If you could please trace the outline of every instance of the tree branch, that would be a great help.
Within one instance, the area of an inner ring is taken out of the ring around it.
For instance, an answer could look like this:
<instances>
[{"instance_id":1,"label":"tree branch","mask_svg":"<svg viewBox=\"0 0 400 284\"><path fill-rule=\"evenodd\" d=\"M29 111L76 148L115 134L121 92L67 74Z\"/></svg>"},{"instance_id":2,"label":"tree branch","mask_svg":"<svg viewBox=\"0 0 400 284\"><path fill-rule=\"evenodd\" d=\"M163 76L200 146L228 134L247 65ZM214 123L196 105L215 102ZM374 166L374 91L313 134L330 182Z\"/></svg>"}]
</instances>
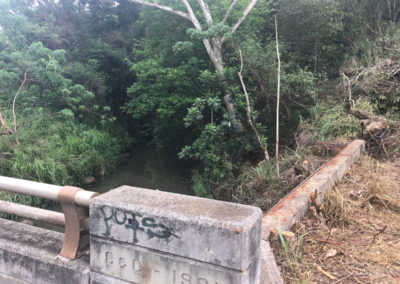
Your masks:
<instances>
[{"instance_id":1,"label":"tree branch","mask_svg":"<svg viewBox=\"0 0 400 284\"><path fill-rule=\"evenodd\" d=\"M198 31L202 31L201 25L195 15L192 8L187 0L181 0L185 6L188 13L180 11L175 10L170 7L150 2L141 0L130 0L128 1L146 6L153 7L175 14L180 16L191 21L194 26ZM208 54L215 65L218 64L215 52L208 39L203 39L203 43L206 49ZM202 0L198 0L198 1L201 7L203 5L199 2L203 3L204 7L202 7L204 13L205 11L205 16L208 24L210 18L212 22L211 15L207 6ZM223 72L222 68L217 68L221 73ZM209 13L209 19L207 20L206 14Z\"/></svg>"},{"instance_id":2,"label":"tree branch","mask_svg":"<svg viewBox=\"0 0 400 284\"><path fill-rule=\"evenodd\" d=\"M190 5L187 0L182 0L182 1L186 8L188 13L189 19L190 19L197 30L202 31L202 28Z\"/></svg>"},{"instance_id":3,"label":"tree branch","mask_svg":"<svg viewBox=\"0 0 400 284\"><path fill-rule=\"evenodd\" d=\"M203 39L203 43L211 60L216 68L220 73L223 73L223 70L222 63L218 61L218 59L215 51L211 45L210 41L207 39ZM190 5L187 0L182 0L182 1L186 8L190 18L194 26L197 30L202 31L202 28Z\"/></svg>"},{"instance_id":4,"label":"tree branch","mask_svg":"<svg viewBox=\"0 0 400 284\"><path fill-rule=\"evenodd\" d=\"M207 4L202 0L197 0L197 1L201 8L204 16L206 20L207 24L209 28L212 26L213 22L213 20L209 9Z\"/></svg>"},{"instance_id":5,"label":"tree branch","mask_svg":"<svg viewBox=\"0 0 400 284\"><path fill-rule=\"evenodd\" d=\"M28 70L26 68L24 75L24 79L19 88L15 96L14 95L12 110L13 114L14 126L14 133L18 132L17 131L16 119L15 108L15 104L16 100L22 89L27 79L27 74Z\"/></svg>"},{"instance_id":6,"label":"tree branch","mask_svg":"<svg viewBox=\"0 0 400 284\"><path fill-rule=\"evenodd\" d=\"M238 1L239 0L234 0L231 4L226 13L221 23L224 24L227 20L231 12L236 5Z\"/></svg>"},{"instance_id":7,"label":"tree branch","mask_svg":"<svg viewBox=\"0 0 400 284\"><path fill-rule=\"evenodd\" d=\"M140 4L146 6L153 7L178 15L189 20L191 20L190 16L188 14L181 11L174 10L173 8L166 6L150 2L141 0L128 0L134 3Z\"/></svg>"},{"instance_id":8,"label":"tree branch","mask_svg":"<svg viewBox=\"0 0 400 284\"><path fill-rule=\"evenodd\" d=\"M8 127L4 121L4 120L1 113L0 114L0 122L2 125L2 126L6 131L7 132L3 132L8 135L11 134L9 133L14 134L12 130Z\"/></svg>"},{"instance_id":9,"label":"tree branch","mask_svg":"<svg viewBox=\"0 0 400 284\"><path fill-rule=\"evenodd\" d=\"M256 4L259 1L257 0L251 0L249 4L243 12L242 16L239 19L236 23L232 28L231 33L234 33L239 27L242 23L253 8ZM226 41L225 40L225 35L222 39L222 42Z\"/></svg>"},{"instance_id":10,"label":"tree branch","mask_svg":"<svg viewBox=\"0 0 400 284\"><path fill-rule=\"evenodd\" d=\"M240 60L241 64L240 66L240 70L238 73L239 78L246 98L247 109L247 113L248 121L253 130L256 135L260 146L265 156L265 160L268 161L270 160L268 152L265 148L262 142L262 140L251 118L251 111L249 98L242 76L243 62L241 50L239 50L240 54Z\"/></svg>"}]
</instances>

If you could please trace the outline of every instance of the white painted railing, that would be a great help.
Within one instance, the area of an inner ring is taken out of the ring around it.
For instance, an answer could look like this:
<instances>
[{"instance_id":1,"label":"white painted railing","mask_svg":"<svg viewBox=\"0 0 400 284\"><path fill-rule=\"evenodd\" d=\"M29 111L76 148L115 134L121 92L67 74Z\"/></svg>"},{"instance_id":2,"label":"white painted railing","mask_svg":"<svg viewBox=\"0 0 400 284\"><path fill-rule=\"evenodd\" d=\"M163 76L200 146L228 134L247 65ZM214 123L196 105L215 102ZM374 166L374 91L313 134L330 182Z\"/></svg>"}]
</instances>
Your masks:
<instances>
[{"instance_id":1,"label":"white painted railing","mask_svg":"<svg viewBox=\"0 0 400 284\"><path fill-rule=\"evenodd\" d=\"M34 196L55 201L58 201L58 197L59 193L63 187L61 186L54 185L26 180L0 176L0 191L4 191L22 194ZM99 193L83 190L79 190L74 197L74 203L77 205L87 207L89 206L89 200Z\"/></svg>"}]
</instances>

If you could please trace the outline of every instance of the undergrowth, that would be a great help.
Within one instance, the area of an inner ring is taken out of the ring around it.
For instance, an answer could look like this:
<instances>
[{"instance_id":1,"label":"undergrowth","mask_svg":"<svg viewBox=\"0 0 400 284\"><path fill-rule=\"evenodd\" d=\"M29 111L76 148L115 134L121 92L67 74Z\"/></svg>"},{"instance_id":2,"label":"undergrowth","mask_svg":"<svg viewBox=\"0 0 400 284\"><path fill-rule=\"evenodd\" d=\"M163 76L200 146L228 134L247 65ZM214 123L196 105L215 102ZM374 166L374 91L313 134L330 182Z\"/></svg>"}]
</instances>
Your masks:
<instances>
[{"instance_id":1,"label":"undergrowth","mask_svg":"<svg viewBox=\"0 0 400 284\"><path fill-rule=\"evenodd\" d=\"M104 175L115 170L123 153L127 151L130 139L125 131L108 127L96 128L70 120L63 121L62 117L45 117L32 121L26 126L20 127L17 134L0 136L0 151L1 155L0 164L0 175L59 185L70 185L81 186L85 177ZM0 198L20 203L42 207L46 207L50 202L38 198L13 194L3 194ZM31 117L21 118L21 121L27 120Z\"/></svg>"},{"instance_id":2,"label":"undergrowth","mask_svg":"<svg viewBox=\"0 0 400 284\"><path fill-rule=\"evenodd\" d=\"M348 217L347 215L348 211L345 205L345 201L344 197L338 188L334 187L327 191L324 198L322 206L322 213L325 218L329 221L330 225L335 226L343 225L346 221Z\"/></svg>"},{"instance_id":3,"label":"undergrowth","mask_svg":"<svg viewBox=\"0 0 400 284\"><path fill-rule=\"evenodd\" d=\"M329 104L322 102L318 102L312 109L313 119L311 122L312 128L316 133L317 139L327 141L335 140L335 138L343 136L353 137L358 135L360 132L360 125L358 120L353 116L346 111L344 104L338 104L333 106Z\"/></svg>"},{"instance_id":4,"label":"undergrowth","mask_svg":"<svg viewBox=\"0 0 400 284\"><path fill-rule=\"evenodd\" d=\"M276 228L278 235L271 239L271 244L278 264L286 283L397 283L400 276L400 262L398 237L400 214L400 198L398 193L400 176L398 163L391 161L379 161L363 154L339 183L325 194L323 203L322 214L309 213L293 227L293 232L282 232Z\"/></svg>"}]
</instances>

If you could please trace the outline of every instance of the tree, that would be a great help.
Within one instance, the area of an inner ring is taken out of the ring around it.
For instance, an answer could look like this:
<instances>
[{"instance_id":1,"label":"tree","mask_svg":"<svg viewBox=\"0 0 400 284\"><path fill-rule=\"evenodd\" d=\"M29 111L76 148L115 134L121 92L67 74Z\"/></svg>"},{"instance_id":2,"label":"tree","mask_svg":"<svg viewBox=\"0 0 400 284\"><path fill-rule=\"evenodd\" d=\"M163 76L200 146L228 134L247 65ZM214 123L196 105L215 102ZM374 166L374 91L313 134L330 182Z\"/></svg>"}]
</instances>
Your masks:
<instances>
[{"instance_id":1,"label":"tree","mask_svg":"<svg viewBox=\"0 0 400 284\"><path fill-rule=\"evenodd\" d=\"M15 6L12 11L8 2L0 2L0 25L2 29L0 36L0 107L7 110L12 104L12 113L13 127L8 127L6 122L11 119L6 116L5 111L1 113L4 117L3 121L0 121L7 134L17 132L17 114L33 114L38 110L34 108L46 109L51 113L59 112L68 118L79 117L81 121L97 120L100 116L104 122L110 108L106 106L100 111L99 99L94 92L93 88L88 88L76 80L74 82L65 70L67 59L65 50L52 50L44 46L42 42L37 41L37 34L32 35L36 26L32 19L19 12L23 7ZM96 105L94 103L96 97Z\"/></svg>"},{"instance_id":2,"label":"tree","mask_svg":"<svg viewBox=\"0 0 400 284\"><path fill-rule=\"evenodd\" d=\"M224 66L222 50L224 42L225 42L229 35L235 33L247 16L258 2L258 0L251 0L242 12L238 19L230 25L228 25L228 19L238 4L239 0L233 0L229 7L226 11L222 20L217 22L217 21L213 19L209 5L203 0L196 0L201 12L202 19L205 23L207 30L204 30L202 25L192 7L193 5L187 0L180 0L186 10L186 12L179 10L181 9L157 3L159 1L152 2L140 0L129 0L132 2L142 5L159 9L179 16L191 22L195 29L187 31L194 37L197 37L201 39L209 57L215 68L223 77L224 73ZM235 116L234 108L229 94L225 94L224 99L225 106L230 114Z\"/></svg>"},{"instance_id":3,"label":"tree","mask_svg":"<svg viewBox=\"0 0 400 284\"><path fill-rule=\"evenodd\" d=\"M338 66L342 61L342 57L344 53L342 37L343 28L343 12L338 0L318 0L314 1L304 0L282 0L278 2L278 18L282 20L280 26L281 42L287 46L288 51L289 61L297 63L302 67L307 67L315 73L323 72L330 68Z\"/></svg>"}]
</instances>

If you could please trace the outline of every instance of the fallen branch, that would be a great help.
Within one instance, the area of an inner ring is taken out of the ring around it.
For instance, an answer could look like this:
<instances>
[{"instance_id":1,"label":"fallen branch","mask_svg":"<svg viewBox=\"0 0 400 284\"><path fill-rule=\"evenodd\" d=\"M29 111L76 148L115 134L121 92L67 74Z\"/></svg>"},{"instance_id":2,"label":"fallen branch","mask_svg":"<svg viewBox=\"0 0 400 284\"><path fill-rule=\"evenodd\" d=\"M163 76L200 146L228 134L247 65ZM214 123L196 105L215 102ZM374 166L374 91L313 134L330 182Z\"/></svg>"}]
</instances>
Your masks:
<instances>
[{"instance_id":1,"label":"fallen branch","mask_svg":"<svg viewBox=\"0 0 400 284\"><path fill-rule=\"evenodd\" d=\"M325 240L317 238L312 238L315 240L313 241L324 243L336 245L338 245L342 243L337 241L326 239Z\"/></svg>"},{"instance_id":2,"label":"fallen branch","mask_svg":"<svg viewBox=\"0 0 400 284\"><path fill-rule=\"evenodd\" d=\"M350 111L350 113L359 119L368 119L381 120L385 121L385 119L381 117L356 108L351 108Z\"/></svg>"}]
</instances>

